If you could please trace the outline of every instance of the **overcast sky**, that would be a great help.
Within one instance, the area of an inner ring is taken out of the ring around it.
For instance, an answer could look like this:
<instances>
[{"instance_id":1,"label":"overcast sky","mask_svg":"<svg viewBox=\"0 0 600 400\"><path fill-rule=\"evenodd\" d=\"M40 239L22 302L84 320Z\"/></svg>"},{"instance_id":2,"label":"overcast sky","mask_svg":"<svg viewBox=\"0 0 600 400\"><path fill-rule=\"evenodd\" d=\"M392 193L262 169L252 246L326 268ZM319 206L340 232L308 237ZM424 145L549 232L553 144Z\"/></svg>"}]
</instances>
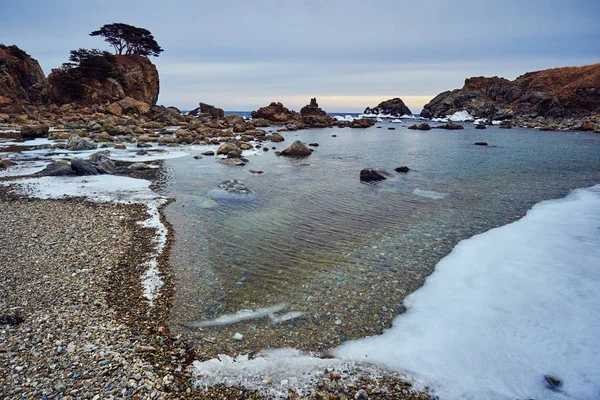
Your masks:
<instances>
[{"instance_id":1,"label":"overcast sky","mask_svg":"<svg viewBox=\"0 0 600 400\"><path fill-rule=\"evenodd\" d=\"M200 100L228 110L251 110L278 100L297 110L316 96L322 108L332 112L357 112L391 97L401 97L414 112L419 112L428 99L443 91L463 86L465 77L498 75L512 79L524 72L553 67L600 62L600 0L483 0L371 1L260 0L248 1L160 0L0 0L0 43L18 45L39 61L46 73L67 60L70 48L109 48L101 38L87 35L105 23L122 22L149 29L165 50L159 58L153 58L159 69L161 84L159 103L189 109L196 107Z\"/></svg>"}]
</instances>

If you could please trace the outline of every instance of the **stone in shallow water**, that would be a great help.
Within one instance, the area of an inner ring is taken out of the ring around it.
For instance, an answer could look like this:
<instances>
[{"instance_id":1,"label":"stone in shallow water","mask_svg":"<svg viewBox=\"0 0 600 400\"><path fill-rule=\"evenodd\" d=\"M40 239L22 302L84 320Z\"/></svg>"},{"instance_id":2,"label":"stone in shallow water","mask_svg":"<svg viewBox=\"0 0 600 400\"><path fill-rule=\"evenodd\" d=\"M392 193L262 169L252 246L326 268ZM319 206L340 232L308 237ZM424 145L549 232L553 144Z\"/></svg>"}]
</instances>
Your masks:
<instances>
[{"instance_id":1,"label":"stone in shallow water","mask_svg":"<svg viewBox=\"0 0 600 400\"><path fill-rule=\"evenodd\" d=\"M559 379L553 376L549 375L545 375L544 378L547 383L549 388L553 390L557 389L558 388L562 385L562 381Z\"/></svg>"}]
</instances>

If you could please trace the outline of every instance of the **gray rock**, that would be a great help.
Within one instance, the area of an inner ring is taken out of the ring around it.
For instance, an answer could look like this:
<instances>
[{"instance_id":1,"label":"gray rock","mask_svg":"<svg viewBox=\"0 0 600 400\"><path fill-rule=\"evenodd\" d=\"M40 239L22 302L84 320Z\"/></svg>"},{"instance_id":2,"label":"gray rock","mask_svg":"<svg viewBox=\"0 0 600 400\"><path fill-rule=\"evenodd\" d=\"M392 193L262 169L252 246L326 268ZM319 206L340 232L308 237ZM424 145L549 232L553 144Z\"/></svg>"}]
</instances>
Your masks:
<instances>
[{"instance_id":1,"label":"gray rock","mask_svg":"<svg viewBox=\"0 0 600 400\"><path fill-rule=\"evenodd\" d=\"M80 151L93 150L97 148L97 144L81 137L73 133L67 142L66 147L67 150L76 151Z\"/></svg>"},{"instance_id":2,"label":"gray rock","mask_svg":"<svg viewBox=\"0 0 600 400\"><path fill-rule=\"evenodd\" d=\"M255 193L243 183L237 180L227 180L218 185L218 188L225 191L229 193L240 195L249 195Z\"/></svg>"},{"instance_id":3,"label":"gray rock","mask_svg":"<svg viewBox=\"0 0 600 400\"><path fill-rule=\"evenodd\" d=\"M390 174L385 171L373 169L372 168L368 168L360 171L360 181L365 182L379 181L387 179L390 175Z\"/></svg>"},{"instance_id":4,"label":"gray rock","mask_svg":"<svg viewBox=\"0 0 600 400\"><path fill-rule=\"evenodd\" d=\"M40 172L40 175L45 176L74 176L75 174L69 162L64 160L58 160L48 165L45 169Z\"/></svg>"},{"instance_id":5,"label":"gray rock","mask_svg":"<svg viewBox=\"0 0 600 400\"><path fill-rule=\"evenodd\" d=\"M150 169L150 167L148 164L139 162L138 163L134 163L129 166L128 169L133 170L141 170Z\"/></svg>"},{"instance_id":6,"label":"gray rock","mask_svg":"<svg viewBox=\"0 0 600 400\"><path fill-rule=\"evenodd\" d=\"M87 161L78 158L74 158L71 162L71 167L75 174L80 176L95 175L101 174L100 173L93 164Z\"/></svg>"}]
</instances>

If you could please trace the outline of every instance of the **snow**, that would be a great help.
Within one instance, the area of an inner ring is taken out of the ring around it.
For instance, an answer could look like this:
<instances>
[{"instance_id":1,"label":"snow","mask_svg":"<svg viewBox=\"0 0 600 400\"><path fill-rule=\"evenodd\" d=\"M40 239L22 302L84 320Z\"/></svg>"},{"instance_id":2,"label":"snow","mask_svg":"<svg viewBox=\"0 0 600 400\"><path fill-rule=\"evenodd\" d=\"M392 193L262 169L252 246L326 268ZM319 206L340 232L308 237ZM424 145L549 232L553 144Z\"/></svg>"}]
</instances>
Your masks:
<instances>
[{"instance_id":1,"label":"snow","mask_svg":"<svg viewBox=\"0 0 600 400\"><path fill-rule=\"evenodd\" d=\"M150 189L150 181L126 177L110 175L96 175L98 176L25 178L17 181L8 181L0 182L2 186L14 185L17 192L30 197L45 199L69 197L84 197L92 201L101 202L134 203L146 204L147 208L148 219L138 222L141 226L156 230L154 250L149 259L142 264L145 268L141 278L144 289L144 295L152 306L154 301L160 294L160 290L164 284L158 269L158 259L163 252L167 243L168 230L160 220L160 206L166 202L165 198L159 196Z\"/></svg>"},{"instance_id":2,"label":"snow","mask_svg":"<svg viewBox=\"0 0 600 400\"><path fill-rule=\"evenodd\" d=\"M461 122L474 121L475 119L468 111L464 110L462 111L458 111L448 117L449 120L453 122Z\"/></svg>"},{"instance_id":3,"label":"snow","mask_svg":"<svg viewBox=\"0 0 600 400\"><path fill-rule=\"evenodd\" d=\"M462 241L438 265L423 287L412 294L403 302L409 311L395 319L393 327L380 336L350 342L335 350L335 355L345 359L377 362L393 369L405 371L434 388L442 399L579 399L598 399L600 392L600 273L600 184L591 188L576 190L563 199L546 201L537 205L521 220ZM564 381L562 387L555 391L549 390L544 379L547 373Z\"/></svg>"}]
</instances>

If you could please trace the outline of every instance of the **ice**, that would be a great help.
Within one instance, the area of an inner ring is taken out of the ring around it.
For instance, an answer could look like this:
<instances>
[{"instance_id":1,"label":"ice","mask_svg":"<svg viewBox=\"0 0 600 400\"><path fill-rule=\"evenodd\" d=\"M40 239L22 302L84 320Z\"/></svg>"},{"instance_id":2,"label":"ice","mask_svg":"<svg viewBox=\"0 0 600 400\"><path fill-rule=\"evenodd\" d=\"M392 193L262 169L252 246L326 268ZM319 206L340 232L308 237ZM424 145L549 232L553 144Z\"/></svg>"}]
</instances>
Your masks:
<instances>
[{"instance_id":1,"label":"ice","mask_svg":"<svg viewBox=\"0 0 600 400\"><path fill-rule=\"evenodd\" d=\"M110 175L96 175L98 176L25 178L15 181L6 181L0 182L2 186L14 185L17 192L30 197L45 199L71 197L84 197L92 201L101 202L134 203L145 204L147 208L148 218L137 223L144 227L154 229L156 233L154 250L147 260L142 264L145 268L141 276L141 280L144 290L144 294L152 307L154 299L160 294L160 289L164 284L158 268L158 259L163 252L167 243L168 230L165 225L161 223L159 209L167 200L153 192L150 188L151 181L126 177Z\"/></svg>"},{"instance_id":2,"label":"ice","mask_svg":"<svg viewBox=\"0 0 600 400\"><path fill-rule=\"evenodd\" d=\"M576 190L563 199L546 201L535 206L521 220L460 242L450 254L440 261L424 286L403 301L408 311L394 320L393 327L380 336L348 342L333 352L337 357L381 363L393 369L405 371L432 387L442 399L488 399L492 400L539 399L567 399L588 400L600 398L600 222L600 184L591 188ZM549 389L544 379L546 373L562 380L563 384L556 392Z\"/></svg>"},{"instance_id":3,"label":"ice","mask_svg":"<svg viewBox=\"0 0 600 400\"><path fill-rule=\"evenodd\" d=\"M17 146L35 146L46 145L56 143L46 138L37 138L35 139L28 140L22 141L12 141L0 142L0 147Z\"/></svg>"},{"instance_id":4,"label":"ice","mask_svg":"<svg viewBox=\"0 0 600 400\"><path fill-rule=\"evenodd\" d=\"M262 318L276 313L286 308L288 304L282 303L271 306L254 310L241 310L234 314L227 314L219 317L213 320L202 321L185 323L184 326L196 328L199 327L207 327L228 325L243 321Z\"/></svg>"},{"instance_id":5,"label":"ice","mask_svg":"<svg viewBox=\"0 0 600 400\"><path fill-rule=\"evenodd\" d=\"M43 170L49 163L44 161L27 161L25 162L17 162L17 165L10 167L6 169L0 169L0 177L11 177L31 175L39 172Z\"/></svg>"},{"instance_id":6,"label":"ice","mask_svg":"<svg viewBox=\"0 0 600 400\"><path fill-rule=\"evenodd\" d=\"M448 117L449 120L453 122L461 122L474 121L475 119L468 111L464 110L463 111L459 111L449 116Z\"/></svg>"}]
</instances>

